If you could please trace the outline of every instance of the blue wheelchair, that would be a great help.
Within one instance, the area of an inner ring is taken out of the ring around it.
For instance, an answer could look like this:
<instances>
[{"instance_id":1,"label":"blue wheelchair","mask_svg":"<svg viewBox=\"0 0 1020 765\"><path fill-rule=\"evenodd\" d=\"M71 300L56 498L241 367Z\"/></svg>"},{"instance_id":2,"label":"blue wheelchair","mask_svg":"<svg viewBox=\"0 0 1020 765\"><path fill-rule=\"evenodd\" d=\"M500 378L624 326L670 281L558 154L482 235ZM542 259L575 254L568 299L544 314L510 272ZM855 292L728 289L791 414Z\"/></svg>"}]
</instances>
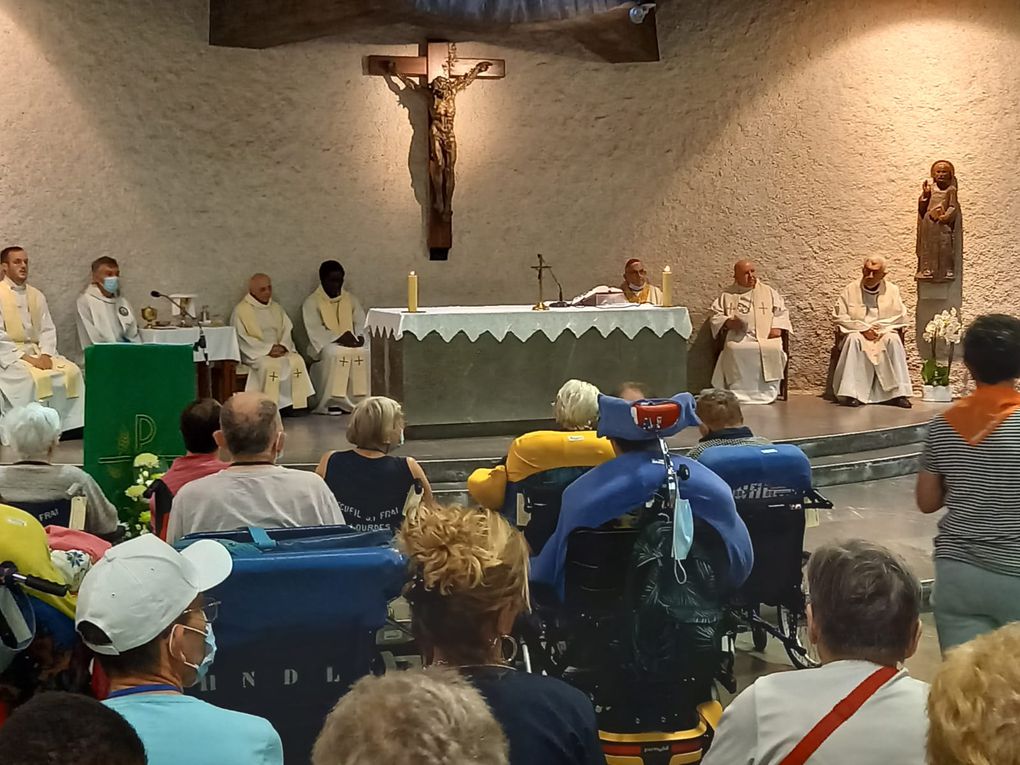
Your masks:
<instances>
[{"instance_id":1,"label":"blue wheelchair","mask_svg":"<svg viewBox=\"0 0 1020 765\"><path fill-rule=\"evenodd\" d=\"M703 452L698 460L723 479L732 489L737 509L749 532L754 550L754 565L749 577L730 602L725 627L731 650L737 633L750 631L755 649L763 652L770 637L781 642L793 665L798 668L816 667L818 662L806 634L806 599L803 587L803 567L808 557L803 548L807 510L832 508L832 504L812 488L811 467L807 457L796 445L716 446ZM775 608L775 623L762 616L762 606ZM731 672L722 681L732 691L736 689Z\"/></svg>"}]
</instances>

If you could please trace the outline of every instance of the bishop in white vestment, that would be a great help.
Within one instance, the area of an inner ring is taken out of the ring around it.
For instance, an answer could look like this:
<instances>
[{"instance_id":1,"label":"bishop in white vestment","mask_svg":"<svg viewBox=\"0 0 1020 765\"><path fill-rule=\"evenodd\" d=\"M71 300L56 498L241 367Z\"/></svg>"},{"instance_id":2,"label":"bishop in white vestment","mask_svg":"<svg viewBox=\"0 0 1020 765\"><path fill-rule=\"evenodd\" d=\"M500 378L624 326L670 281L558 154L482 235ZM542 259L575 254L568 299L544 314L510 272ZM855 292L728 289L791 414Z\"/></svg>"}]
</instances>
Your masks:
<instances>
[{"instance_id":1,"label":"bishop in white vestment","mask_svg":"<svg viewBox=\"0 0 1020 765\"><path fill-rule=\"evenodd\" d=\"M849 406L886 402L905 408L912 407L909 399L913 393L904 345L897 330L908 325L908 314L897 286L885 279L886 267L884 258L874 257L865 261L862 279L850 283L839 297L833 315L840 332L845 336L833 379L833 390L839 402Z\"/></svg>"},{"instance_id":2,"label":"bishop in white vestment","mask_svg":"<svg viewBox=\"0 0 1020 765\"><path fill-rule=\"evenodd\" d=\"M128 301L120 293L120 270L116 259L102 256L92 263L92 282L77 299L77 325L80 342L83 350L91 345L104 343L141 342L135 313Z\"/></svg>"},{"instance_id":3,"label":"bishop in white vestment","mask_svg":"<svg viewBox=\"0 0 1020 765\"><path fill-rule=\"evenodd\" d=\"M304 360L296 351L292 335L293 325L283 308L272 299L272 284L268 275L256 273L249 282L249 292L233 311L231 322L237 333L242 361L249 369L245 391L261 391L277 403L279 408L305 409L314 392Z\"/></svg>"},{"instance_id":4,"label":"bishop in white vestment","mask_svg":"<svg viewBox=\"0 0 1020 765\"><path fill-rule=\"evenodd\" d=\"M0 252L4 274L0 289L0 411L6 412L12 408L36 401L55 410L60 417L62 431L82 428L84 423L84 388L80 368L57 353L57 333L43 293L28 284L28 256L22 248L10 247Z\"/></svg>"},{"instance_id":5,"label":"bishop in white vestment","mask_svg":"<svg viewBox=\"0 0 1020 765\"><path fill-rule=\"evenodd\" d=\"M320 287L304 301L302 315L309 342L307 356L314 361L311 367L312 382L320 395L314 413L339 414L343 411L351 411L357 400L368 395L370 374L368 349L364 347L365 313L355 297L342 289L346 272L337 261L326 261L319 266Z\"/></svg>"},{"instance_id":6,"label":"bishop in white vestment","mask_svg":"<svg viewBox=\"0 0 1020 765\"><path fill-rule=\"evenodd\" d=\"M725 343L716 364L712 380L713 388L731 390L741 404L769 404L777 399L788 359L782 345L782 331L792 331L790 316L782 296L771 287L757 280L755 264L743 259L734 266L734 284L727 288L713 304L710 325L714 338L725 332Z\"/></svg>"}]
</instances>

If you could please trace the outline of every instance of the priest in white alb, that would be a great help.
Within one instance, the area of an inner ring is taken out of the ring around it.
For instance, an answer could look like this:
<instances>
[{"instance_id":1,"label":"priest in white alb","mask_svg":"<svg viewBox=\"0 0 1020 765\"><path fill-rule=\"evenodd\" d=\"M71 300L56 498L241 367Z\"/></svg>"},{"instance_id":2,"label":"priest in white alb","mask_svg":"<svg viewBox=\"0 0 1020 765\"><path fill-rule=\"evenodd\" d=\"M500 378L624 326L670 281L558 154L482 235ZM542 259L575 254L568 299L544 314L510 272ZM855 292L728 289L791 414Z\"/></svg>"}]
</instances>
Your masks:
<instances>
[{"instance_id":1,"label":"priest in white alb","mask_svg":"<svg viewBox=\"0 0 1020 765\"><path fill-rule=\"evenodd\" d=\"M307 355L313 362L311 369L312 380L319 397L314 413L336 415L352 410L357 400L369 395L369 356L364 337L365 313L355 297L343 289L345 272L340 263L331 260L321 263L319 271L320 286L304 301L302 313L309 344Z\"/></svg>"},{"instance_id":2,"label":"priest in white alb","mask_svg":"<svg viewBox=\"0 0 1020 765\"><path fill-rule=\"evenodd\" d=\"M129 302L121 294L119 265L115 259L104 256L95 260L91 267L92 282L77 299L77 325L80 342L83 350L91 345L106 343L141 343L135 312Z\"/></svg>"},{"instance_id":3,"label":"priest in white alb","mask_svg":"<svg viewBox=\"0 0 1020 765\"><path fill-rule=\"evenodd\" d=\"M304 359L296 351L292 335L293 323L282 307L272 299L272 284L269 275L259 273L250 277L248 294L235 308L231 317L231 323L237 334L242 361L249 369L245 390L262 392L274 401L281 410L290 407L296 410L307 408L309 399L314 393Z\"/></svg>"},{"instance_id":4,"label":"priest in white alb","mask_svg":"<svg viewBox=\"0 0 1020 765\"><path fill-rule=\"evenodd\" d=\"M55 410L60 417L62 432L80 428L84 425L84 389L80 368L57 353L57 335L45 296L36 288L28 284L28 255L21 247L9 247L0 251L0 261L4 274L0 289L0 407L4 413L14 407L37 401Z\"/></svg>"},{"instance_id":5,"label":"priest in white alb","mask_svg":"<svg viewBox=\"0 0 1020 765\"><path fill-rule=\"evenodd\" d=\"M840 404L854 407L874 403L886 403L904 408L911 408L912 387L903 341L898 331L908 325L908 315L898 287L886 279L886 260L879 256L868 258L863 264L862 279L851 282L840 296L832 314L842 337L842 347L833 378L833 390Z\"/></svg>"},{"instance_id":6,"label":"priest in white alb","mask_svg":"<svg viewBox=\"0 0 1020 765\"><path fill-rule=\"evenodd\" d=\"M723 335L725 339L712 378L713 388L731 390L741 404L770 404L778 397L785 372L787 356L783 348L782 331L792 331L790 316L783 298L776 290L757 279L755 263L742 259L734 265L734 283L725 289L712 306L711 328L714 338Z\"/></svg>"}]
</instances>

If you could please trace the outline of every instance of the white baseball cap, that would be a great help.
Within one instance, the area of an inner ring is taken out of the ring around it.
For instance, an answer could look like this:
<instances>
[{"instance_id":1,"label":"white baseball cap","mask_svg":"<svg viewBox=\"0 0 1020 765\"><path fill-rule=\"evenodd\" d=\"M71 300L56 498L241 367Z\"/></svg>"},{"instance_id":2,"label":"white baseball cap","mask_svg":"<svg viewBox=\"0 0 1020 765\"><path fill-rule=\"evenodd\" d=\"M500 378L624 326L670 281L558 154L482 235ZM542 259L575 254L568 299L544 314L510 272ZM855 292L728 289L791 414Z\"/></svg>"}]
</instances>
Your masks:
<instances>
[{"instance_id":1,"label":"white baseball cap","mask_svg":"<svg viewBox=\"0 0 1020 765\"><path fill-rule=\"evenodd\" d=\"M223 582L232 571L232 560L228 551L214 540L199 540L180 553L153 534L146 534L111 548L85 576L78 595L75 626L87 621L106 633L111 643L98 644L86 643L96 654L117 655L150 642L179 617L199 594Z\"/></svg>"}]
</instances>

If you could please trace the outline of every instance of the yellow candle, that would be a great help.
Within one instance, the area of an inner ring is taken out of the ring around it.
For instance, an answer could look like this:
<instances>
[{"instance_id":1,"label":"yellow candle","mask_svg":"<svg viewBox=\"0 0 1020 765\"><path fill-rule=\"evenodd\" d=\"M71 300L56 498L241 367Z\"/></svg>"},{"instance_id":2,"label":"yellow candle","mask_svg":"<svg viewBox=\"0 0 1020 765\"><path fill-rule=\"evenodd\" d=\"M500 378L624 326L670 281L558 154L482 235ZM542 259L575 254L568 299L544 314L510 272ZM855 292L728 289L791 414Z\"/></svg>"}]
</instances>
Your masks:
<instances>
[{"instance_id":1,"label":"yellow candle","mask_svg":"<svg viewBox=\"0 0 1020 765\"><path fill-rule=\"evenodd\" d=\"M418 278L415 272L411 271L408 276L407 293L407 308L408 312L418 312Z\"/></svg>"},{"instance_id":2,"label":"yellow candle","mask_svg":"<svg viewBox=\"0 0 1020 765\"><path fill-rule=\"evenodd\" d=\"M669 265L663 269L662 276L662 307L672 307L673 303L672 288L672 284L673 276Z\"/></svg>"}]
</instances>

